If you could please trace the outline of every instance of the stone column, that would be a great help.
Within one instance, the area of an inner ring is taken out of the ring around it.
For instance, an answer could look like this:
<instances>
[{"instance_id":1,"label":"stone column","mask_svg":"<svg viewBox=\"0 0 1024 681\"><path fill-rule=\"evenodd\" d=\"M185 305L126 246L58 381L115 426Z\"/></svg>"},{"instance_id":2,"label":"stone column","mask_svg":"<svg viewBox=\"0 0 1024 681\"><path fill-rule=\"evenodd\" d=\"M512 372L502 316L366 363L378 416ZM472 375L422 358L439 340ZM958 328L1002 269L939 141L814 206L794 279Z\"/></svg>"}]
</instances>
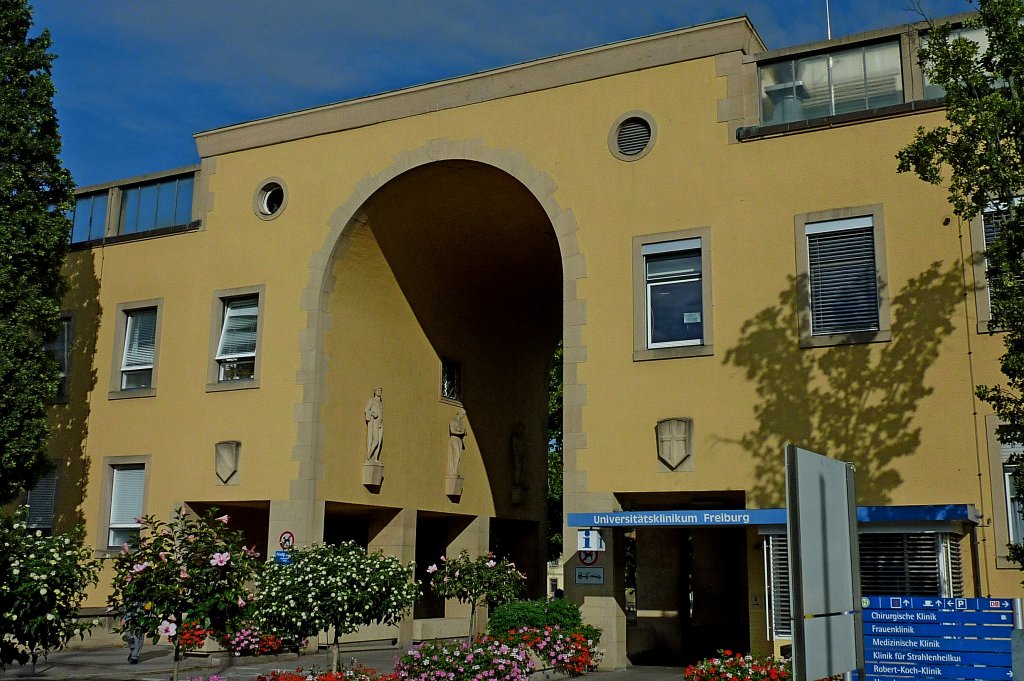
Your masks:
<instances>
[{"instance_id":1,"label":"stone column","mask_svg":"<svg viewBox=\"0 0 1024 681\"><path fill-rule=\"evenodd\" d=\"M582 566L575 551L576 543L576 529L564 535L565 577L564 581L567 598L581 605L581 611L584 622L603 629L599 647L605 651L602 668L619 669L626 667L626 634L624 568L625 544L622 530L605 528L600 531L607 549L597 554L597 560L592 567L604 569L604 584L575 585L575 569Z\"/></svg>"},{"instance_id":2,"label":"stone column","mask_svg":"<svg viewBox=\"0 0 1024 681\"><path fill-rule=\"evenodd\" d=\"M295 534L295 547L306 547L323 540L325 505L323 501L309 501L302 499L298 500L271 500L270 507L268 529L267 557L272 559L275 551L280 549L279 540L281 533L287 530Z\"/></svg>"},{"instance_id":3,"label":"stone column","mask_svg":"<svg viewBox=\"0 0 1024 681\"><path fill-rule=\"evenodd\" d=\"M404 565L415 561L416 539L416 527L417 513L416 509L402 509L393 514L383 510L373 513L370 519L368 548L370 552L379 551L396 558ZM399 647L404 650L409 648L413 639L413 617L411 612L399 624Z\"/></svg>"}]
</instances>

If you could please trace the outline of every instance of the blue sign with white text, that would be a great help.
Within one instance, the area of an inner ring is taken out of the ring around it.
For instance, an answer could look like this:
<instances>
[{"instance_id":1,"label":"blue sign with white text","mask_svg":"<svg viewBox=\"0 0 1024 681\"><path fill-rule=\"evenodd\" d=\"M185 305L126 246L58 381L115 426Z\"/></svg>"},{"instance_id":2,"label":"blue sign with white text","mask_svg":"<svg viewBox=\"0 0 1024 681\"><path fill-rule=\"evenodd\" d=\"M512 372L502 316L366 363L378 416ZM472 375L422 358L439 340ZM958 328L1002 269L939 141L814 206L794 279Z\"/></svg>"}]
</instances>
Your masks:
<instances>
[{"instance_id":1,"label":"blue sign with white text","mask_svg":"<svg viewBox=\"0 0 1024 681\"><path fill-rule=\"evenodd\" d=\"M1012 679L1010 638L1013 630L1013 599L999 598L959 598L880 596L867 596L862 599L863 610L866 681L904 681L908 678L921 679L949 679L987 681L991 679Z\"/></svg>"},{"instance_id":2,"label":"blue sign with white text","mask_svg":"<svg viewBox=\"0 0 1024 681\"><path fill-rule=\"evenodd\" d=\"M276 550L274 556L274 562L281 564L291 564L290 551L286 550Z\"/></svg>"}]
</instances>

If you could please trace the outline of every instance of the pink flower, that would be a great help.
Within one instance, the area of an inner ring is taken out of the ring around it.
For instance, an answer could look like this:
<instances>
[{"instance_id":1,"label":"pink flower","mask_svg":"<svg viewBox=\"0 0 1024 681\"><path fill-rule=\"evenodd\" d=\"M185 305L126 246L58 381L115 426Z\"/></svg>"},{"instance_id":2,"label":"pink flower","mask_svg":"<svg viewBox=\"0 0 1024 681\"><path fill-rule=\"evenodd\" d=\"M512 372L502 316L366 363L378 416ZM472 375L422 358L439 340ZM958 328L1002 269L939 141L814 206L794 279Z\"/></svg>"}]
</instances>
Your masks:
<instances>
[{"instance_id":1,"label":"pink flower","mask_svg":"<svg viewBox=\"0 0 1024 681\"><path fill-rule=\"evenodd\" d=\"M164 619L158 627L157 630L159 634L168 637L174 636L176 633L177 625Z\"/></svg>"},{"instance_id":2,"label":"pink flower","mask_svg":"<svg viewBox=\"0 0 1024 681\"><path fill-rule=\"evenodd\" d=\"M495 567L497 563L493 560L490 560L485 563L486 567L491 568Z\"/></svg>"},{"instance_id":3,"label":"pink flower","mask_svg":"<svg viewBox=\"0 0 1024 681\"><path fill-rule=\"evenodd\" d=\"M228 552L221 553L215 552L212 556L209 563L213 566L224 566L229 562L230 558L230 553Z\"/></svg>"},{"instance_id":4,"label":"pink flower","mask_svg":"<svg viewBox=\"0 0 1024 681\"><path fill-rule=\"evenodd\" d=\"M255 558L259 558L259 552L255 550L255 547L250 548L243 545L242 550L244 555Z\"/></svg>"},{"instance_id":5,"label":"pink flower","mask_svg":"<svg viewBox=\"0 0 1024 681\"><path fill-rule=\"evenodd\" d=\"M189 577L189 573L187 572L186 568L182 567L179 573L179 577L182 579L186 579Z\"/></svg>"},{"instance_id":6,"label":"pink flower","mask_svg":"<svg viewBox=\"0 0 1024 681\"><path fill-rule=\"evenodd\" d=\"M238 606L240 607L244 607L246 603L244 599L240 597L239 597L237 601Z\"/></svg>"},{"instance_id":7,"label":"pink flower","mask_svg":"<svg viewBox=\"0 0 1024 681\"><path fill-rule=\"evenodd\" d=\"M130 549L129 544L126 542L121 545L121 552L123 553L127 553Z\"/></svg>"},{"instance_id":8,"label":"pink flower","mask_svg":"<svg viewBox=\"0 0 1024 681\"><path fill-rule=\"evenodd\" d=\"M160 559L162 562L166 562L167 558L168 552L164 551L160 551L158 555Z\"/></svg>"},{"instance_id":9,"label":"pink flower","mask_svg":"<svg viewBox=\"0 0 1024 681\"><path fill-rule=\"evenodd\" d=\"M225 514L225 515L216 518L214 519L225 524L229 523L229 515Z\"/></svg>"},{"instance_id":10,"label":"pink flower","mask_svg":"<svg viewBox=\"0 0 1024 681\"><path fill-rule=\"evenodd\" d=\"M433 573L437 572L438 569L436 565L432 564L426 568L426 572L429 574L433 574Z\"/></svg>"},{"instance_id":11,"label":"pink flower","mask_svg":"<svg viewBox=\"0 0 1024 681\"><path fill-rule=\"evenodd\" d=\"M186 538L188 542L193 542L197 539L196 538L194 534L188 534Z\"/></svg>"},{"instance_id":12,"label":"pink flower","mask_svg":"<svg viewBox=\"0 0 1024 681\"><path fill-rule=\"evenodd\" d=\"M132 571L134 573L140 573L148 567L148 562L140 562L142 563L137 563L133 566Z\"/></svg>"}]
</instances>

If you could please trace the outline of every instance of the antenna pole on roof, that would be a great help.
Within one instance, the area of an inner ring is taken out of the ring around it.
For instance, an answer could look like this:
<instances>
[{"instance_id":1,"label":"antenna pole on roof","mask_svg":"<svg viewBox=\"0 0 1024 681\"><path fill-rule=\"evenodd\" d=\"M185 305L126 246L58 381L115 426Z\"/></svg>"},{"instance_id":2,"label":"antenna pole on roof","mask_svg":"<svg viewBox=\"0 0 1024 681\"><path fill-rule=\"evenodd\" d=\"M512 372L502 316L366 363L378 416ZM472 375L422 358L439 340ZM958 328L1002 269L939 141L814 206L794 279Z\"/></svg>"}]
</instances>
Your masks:
<instances>
[{"instance_id":1,"label":"antenna pole on roof","mask_svg":"<svg viewBox=\"0 0 1024 681\"><path fill-rule=\"evenodd\" d=\"M829 4L828 0L825 0L826 17L827 37L830 41L832 37L831 35L830 16Z\"/></svg>"}]
</instances>

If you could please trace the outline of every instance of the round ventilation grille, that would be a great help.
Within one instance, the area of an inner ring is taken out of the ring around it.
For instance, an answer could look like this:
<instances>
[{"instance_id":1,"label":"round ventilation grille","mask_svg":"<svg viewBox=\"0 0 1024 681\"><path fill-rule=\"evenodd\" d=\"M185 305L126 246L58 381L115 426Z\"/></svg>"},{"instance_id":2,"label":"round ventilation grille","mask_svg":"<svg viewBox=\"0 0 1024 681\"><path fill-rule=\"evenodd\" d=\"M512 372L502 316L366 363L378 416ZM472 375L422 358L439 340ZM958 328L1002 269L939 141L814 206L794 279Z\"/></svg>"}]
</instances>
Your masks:
<instances>
[{"instance_id":1,"label":"round ventilation grille","mask_svg":"<svg viewBox=\"0 0 1024 681\"><path fill-rule=\"evenodd\" d=\"M608 138L609 151L617 158L623 161L636 161L649 153L657 138L657 130L652 117L644 111L631 111L623 114L616 120L609 131Z\"/></svg>"},{"instance_id":2,"label":"round ventilation grille","mask_svg":"<svg viewBox=\"0 0 1024 681\"><path fill-rule=\"evenodd\" d=\"M283 210L287 203L287 193L283 181L278 178L269 178L262 182L253 197L253 209L257 216L264 220L269 220L278 216Z\"/></svg>"},{"instance_id":3,"label":"round ventilation grille","mask_svg":"<svg viewBox=\"0 0 1024 681\"><path fill-rule=\"evenodd\" d=\"M620 153L626 156L636 156L643 152L650 144L652 133L650 125L644 120L640 118L630 118L623 122L619 127L617 134L617 147Z\"/></svg>"}]
</instances>

